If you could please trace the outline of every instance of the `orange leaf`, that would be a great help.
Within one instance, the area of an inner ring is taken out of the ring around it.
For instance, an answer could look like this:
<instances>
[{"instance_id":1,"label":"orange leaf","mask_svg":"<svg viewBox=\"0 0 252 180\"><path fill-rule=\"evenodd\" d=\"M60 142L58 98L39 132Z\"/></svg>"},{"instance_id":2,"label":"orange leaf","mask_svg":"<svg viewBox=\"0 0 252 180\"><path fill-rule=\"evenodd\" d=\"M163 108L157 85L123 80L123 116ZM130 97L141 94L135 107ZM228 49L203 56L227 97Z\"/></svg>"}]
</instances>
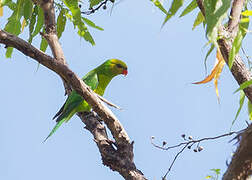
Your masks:
<instances>
[{"instance_id":1,"label":"orange leaf","mask_svg":"<svg viewBox=\"0 0 252 180\"><path fill-rule=\"evenodd\" d=\"M198 82L192 83L195 84L204 84L210 82L213 78L217 77L217 80L218 78L219 77L222 70L224 63L225 65L224 61L225 62L218 49L217 53L217 57L216 55L218 62L219 63L215 64L215 65L211 72L211 74L207 76L204 80ZM220 74L217 76L216 75L216 74ZM222 68L219 67L223 66L222 67Z\"/></svg>"},{"instance_id":2,"label":"orange leaf","mask_svg":"<svg viewBox=\"0 0 252 180\"><path fill-rule=\"evenodd\" d=\"M214 81L215 89L218 100L219 102L219 97L218 84L218 80L222 71L223 68L225 64L225 62L219 50L217 50L217 54L216 56L218 60L218 63L216 67L216 71L214 77Z\"/></svg>"},{"instance_id":3,"label":"orange leaf","mask_svg":"<svg viewBox=\"0 0 252 180\"><path fill-rule=\"evenodd\" d=\"M219 63L219 61L214 67L211 72L211 74L207 76L204 80L198 82L192 83L195 84L204 84L210 82L214 77L217 70L216 66L217 67Z\"/></svg>"}]
</instances>

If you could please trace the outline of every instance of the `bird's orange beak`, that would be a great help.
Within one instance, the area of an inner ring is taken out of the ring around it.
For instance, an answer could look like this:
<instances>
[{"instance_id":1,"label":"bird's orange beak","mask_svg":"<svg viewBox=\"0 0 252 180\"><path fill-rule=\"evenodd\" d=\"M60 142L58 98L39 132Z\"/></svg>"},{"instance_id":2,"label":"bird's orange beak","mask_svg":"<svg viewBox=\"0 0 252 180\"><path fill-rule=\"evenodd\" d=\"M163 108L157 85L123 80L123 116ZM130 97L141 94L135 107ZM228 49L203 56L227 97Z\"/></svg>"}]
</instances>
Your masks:
<instances>
[{"instance_id":1,"label":"bird's orange beak","mask_svg":"<svg viewBox=\"0 0 252 180\"><path fill-rule=\"evenodd\" d=\"M122 74L126 76L128 73L127 69L124 69L122 73Z\"/></svg>"}]
</instances>

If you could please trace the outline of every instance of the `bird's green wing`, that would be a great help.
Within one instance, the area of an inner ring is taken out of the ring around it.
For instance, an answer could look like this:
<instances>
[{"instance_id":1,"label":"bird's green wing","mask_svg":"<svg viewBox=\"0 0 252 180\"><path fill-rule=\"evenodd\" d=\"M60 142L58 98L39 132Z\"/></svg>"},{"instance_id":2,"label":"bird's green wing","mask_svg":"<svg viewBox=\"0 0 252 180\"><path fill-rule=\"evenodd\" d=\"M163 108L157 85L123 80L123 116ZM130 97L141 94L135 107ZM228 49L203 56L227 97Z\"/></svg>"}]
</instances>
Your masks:
<instances>
[{"instance_id":1,"label":"bird's green wing","mask_svg":"<svg viewBox=\"0 0 252 180\"><path fill-rule=\"evenodd\" d=\"M82 100L83 100L81 96L79 96L74 90L68 97L66 101L60 109L55 115L53 118L54 119L62 114L66 114L64 112L65 109L69 109L66 107L69 106L71 104L76 101L78 102ZM98 86L98 78L96 73L94 69L93 71L91 71L85 75L82 79L85 83L87 85L93 90Z\"/></svg>"},{"instance_id":2,"label":"bird's green wing","mask_svg":"<svg viewBox=\"0 0 252 180\"><path fill-rule=\"evenodd\" d=\"M93 90L96 89L99 83L98 76L96 72L96 69L95 69L91 71L85 75L82 79L85 83L87 85Z\"/></svg>"},{"instance_id":3,"label":"bird's green wing","mask_svg":"<svg viewBox=\"0 0 252 180\"><path fill-rule=\"evenodd\" d=\"M83 102L83 98L75 91L72 91L72 92L68 97L66 101L59 111L56 114L53 118L54 119L57 117L56 121L57 123L54 127L50 133L44 141L45 142L50 136L54 134L59 127L60 127L63 122L67 122L77 111L79 109L85 110L86 108L88 111L89 107L87 106L88 107L77 108L82 105L80 104L86 104L81 102ZM96 73L94 70L90 72L85 76L81 79L93 90L98 86L98 78Z\"/></svg>"}]
</instances>

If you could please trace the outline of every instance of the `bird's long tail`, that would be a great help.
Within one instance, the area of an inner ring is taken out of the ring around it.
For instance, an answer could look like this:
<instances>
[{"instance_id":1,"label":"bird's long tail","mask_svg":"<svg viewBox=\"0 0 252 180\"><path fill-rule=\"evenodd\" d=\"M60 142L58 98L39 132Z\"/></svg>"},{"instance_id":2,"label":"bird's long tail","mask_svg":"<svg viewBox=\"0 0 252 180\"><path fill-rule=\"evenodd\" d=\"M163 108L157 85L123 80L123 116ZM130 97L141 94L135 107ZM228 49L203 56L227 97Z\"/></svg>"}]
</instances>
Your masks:
<instances>
[{"instance_id":1,"label":"bird's long tail","mask_svg":"<svg viewBox=\"0 0 252 180\"><path fill-rule=\"evenodd\" d=\"M51 131L49 135L47 136L43 142L45 142L49 137L53 135L56 131L62 124L65 120L65 118L63 119L62 120L57 122L57 123Z\"/></svg>"}]
</instances>

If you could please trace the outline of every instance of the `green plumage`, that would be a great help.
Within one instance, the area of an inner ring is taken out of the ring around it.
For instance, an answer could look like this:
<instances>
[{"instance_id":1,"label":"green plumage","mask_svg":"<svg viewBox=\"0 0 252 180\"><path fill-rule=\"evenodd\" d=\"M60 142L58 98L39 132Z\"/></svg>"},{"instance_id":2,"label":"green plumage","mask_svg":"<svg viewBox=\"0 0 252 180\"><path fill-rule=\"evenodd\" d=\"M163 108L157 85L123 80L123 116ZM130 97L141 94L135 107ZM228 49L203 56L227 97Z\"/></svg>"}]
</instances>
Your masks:
<instances>
[{"instance_id":1,"label":"green plumage","mask_svg":"<svg viewBox=\"0 0 252 180\"><path fill-rule=\"evenodd\" d=\"M128 75L127 74L127 68L126 64L122 61L117 59L110 59L105 62L85 75L82 79L85 83L87 85L95 92L100 95L103 96L105 90L107 86L112 79L114 77L120 74ZM56 124L50 133L44 141L45 142L51 135L55 133L57 129L61 126L63 122L68 122L75 113L80 112L89 112L91 109L90 105L75 91L73 90L62 107L56 114L53 118L54 120L56 117Z\"/></svg>"}]
</instances>

